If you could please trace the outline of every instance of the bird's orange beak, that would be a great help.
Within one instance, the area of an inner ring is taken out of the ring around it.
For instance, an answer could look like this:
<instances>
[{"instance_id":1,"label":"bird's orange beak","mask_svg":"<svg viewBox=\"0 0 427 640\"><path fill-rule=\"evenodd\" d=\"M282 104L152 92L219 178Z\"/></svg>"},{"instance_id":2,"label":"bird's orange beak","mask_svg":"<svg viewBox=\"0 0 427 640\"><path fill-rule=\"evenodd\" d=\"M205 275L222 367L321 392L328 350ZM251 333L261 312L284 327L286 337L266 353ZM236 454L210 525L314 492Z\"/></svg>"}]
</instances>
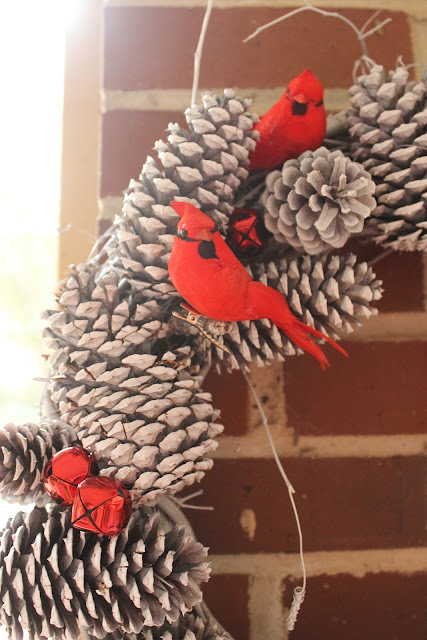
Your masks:
<instances>
[{"instance_id":1,"label":"bird's orange beak","mask_svg":"<svg viewBox=\"0 0 427 640\"><path fill-rule=\"evenodd\" d=\"M212 233L210 230L206 229L202 229L197 233L193 236L197 239L203 240L206 241L211 241L212 239Z\"/></svg>"},{"instance_id":2,"label":"bird's orange beak","mask_svg":"<svg viewBox=\"0 0 427 640\"><path fill-rule=\"evenodd\" d=\"M295 96L292 95L291 97L293 101L295 101L299 103L307 104L308 100L306 96L302 93L300 93Z\"/></svg>"}]
</instances>

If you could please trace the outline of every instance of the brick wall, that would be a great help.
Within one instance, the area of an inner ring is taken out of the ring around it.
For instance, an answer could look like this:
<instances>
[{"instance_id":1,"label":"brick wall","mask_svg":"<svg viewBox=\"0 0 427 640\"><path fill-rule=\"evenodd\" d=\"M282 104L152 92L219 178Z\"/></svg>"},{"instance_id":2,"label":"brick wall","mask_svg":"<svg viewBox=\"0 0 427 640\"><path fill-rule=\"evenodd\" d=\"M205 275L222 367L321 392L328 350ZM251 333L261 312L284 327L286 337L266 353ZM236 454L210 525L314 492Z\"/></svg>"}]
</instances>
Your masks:
<instances>
[{"instance_id":1,"label":"brick wall","mask_svg":"<svg viewBox=\"0 0 427 640\"><path fill-rule=\"evenodd\" d=\"M423 433L426 421L422 385L426 358L427 316L425 299L426 263L419 254L395 254L378 262L375 272L384 280L385 294L379 305L380 314L344 343L351 360L330 353L332 368L323 375L310 357L297 357L250 374L266 410L281 459L294 485L305 537L306 562L309 576L308 593L293 638L315 640L356 639L422 640L422 571L426 569L423 505ZM206 382L226 426L212 471L207 474L199 504L213 505L216 510L188 512L199 539L210 548L214 576L205 588L206 600L218 618L238 640L284 640L284 622L294 586L301 581L296 529L287 493L276 468L258 414L241 373L219 376L211 372ZM143 162L171 120L183 122L182 112L190 101L193 58L205 5L195 0L177 1L110 0L104 9L103 90L104 111L101 130L100 212L99 227L102 231L121 206L122 194L131 177L137 178ZM282 14L289 1L219 0L211 18L201 70L201 87L220 90L225 86L238 87L241 94L255 96L254 110L262 112L279 96L286 81L308 66L322 79L326 89L326 105L331 110L345 108L353 61L361 53L352 32L343 23L305 13L242 46L241 40L256 27ZM427 62L427 7L422 0L393 1L355 0L344 3L332 0L317 6L336 7L360 26L376 8L390 8L381 15L394 21L369 40L370 56L392 69L398 53L408 62ZM367 260L381 253L377 248L354 245L351 249Z\"/></svg>"}]
</instances>

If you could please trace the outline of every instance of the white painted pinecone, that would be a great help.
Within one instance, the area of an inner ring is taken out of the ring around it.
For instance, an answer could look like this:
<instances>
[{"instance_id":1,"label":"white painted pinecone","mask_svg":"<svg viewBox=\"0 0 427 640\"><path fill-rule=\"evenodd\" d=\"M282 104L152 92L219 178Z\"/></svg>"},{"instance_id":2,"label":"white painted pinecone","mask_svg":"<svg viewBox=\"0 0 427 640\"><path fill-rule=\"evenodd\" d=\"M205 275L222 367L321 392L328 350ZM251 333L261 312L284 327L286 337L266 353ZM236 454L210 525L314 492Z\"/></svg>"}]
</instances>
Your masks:
<instances>
[{"instance_id":1,"label":"white painted pinecone","mask_svg":"<svg viewBox=\"0 0 427 640\"><path fill-rule=\"evenodd\" d=\"M206 456L216 448L215 436L222 432L223 426L214 422L220 413L211 406L211 396L200 389L198 359L189 346L167 349L168 341L181 339L171 335L170 327L159 320L150 320L150 310L157 304L135 305L132 300L122 299L117 273L106 274L99 282L91 265L82 265L70 275L69 280L61 286L60 311L48 311L44 315L49 324L44 333L53 352L49 359L51 370L50 395L62 421L74 427L83 446L94 452L104 475L114 476L131 490L134 504L153 504L165 493L174 493L201 479L213 462Z\"/></svg>"},{"instance_id":2,"label":"white painted pinecone","mask_svg":"<svg viewBox=\"0 0 427 640\"><path fill-rule=\"evenodd\" d=\"M359 233L363 230L364 222L376 205L375 199L372 195L375 189L375 185L369 173L359 164L345 157L341 151L330 151L323 146L315 151L307 151L298 158L285 162L282 169L270 172L266 179L266 187L262 199L265 210L264 219L266 227L274 236L278 242L289 244L299 252L315 255L344 246L351 234Z\"/></svg>"},{"instance_id":3,"label":"white painted pinecone","mask_svg":"<svg viewBox=\"0 0 427 640\"><path fill-rule=\"evenodd\" d=\"M335 340L339 338L339 332L350 333L366 319L379 312L371 304L382 297L381 281L377 280L372 268L365 262L357 263L356 255L340 256L332 255L310 256L294 255L265 263L254 264L246 268L254 279L279 291L286 299L291 311L301 320ZM302 353L278 327L265 318L261 320L231 323L231 330L224 338L224 343L232 352L231 358L215 347L213 354L213 361L219 371L223 368L227 370L242 368L248 370L250 363L254 362L260 367L276 358L283 361L286 356Z\"/></svg>"},{"instance_id":4,"label":"white painted pinecone","mask_svg":"<svg viewBox=\"0 0 427 640\"><path fill-rule=\"evenodd\" d=\"M230 636L225 632L220 631L215 623L211 621L206 622L193 613L189 613L179 619L173 623L166 623L160 628L146 628L139 634L131 637L127 640L232 640Z\"/></svg>"},{"instance_id":5,"label":"white painted pinecone","mask_svg":"<svg viewBox=\"0 0 427 640\"><path fill-rule=\"evenodd\" d=\"M202 105L187 109L185 113L188 124L188 130L170 123L168 141L159 141L154 145L159 157L159 164L150 156L144 165L138 181L132 180L124 200L123 214L117 221L117 225L106 248L110 258L101 273L114 272L124 279L124 284L140 304L147 300L170 300L171 296L179 297L170 281L168 267L178 216L169 205L172 200L190 201L216 220L224 233L233 208L232 203L235 192L248 174L248 153L255 148L257 133L252 130L258 117L248 111L251 100L238 98L232 90L226 89L222 98L206 92L202 96Z\"/></svg>"},{"instance_id":6,"label":"white painted pinecone","mask_svg":"<svg viewBox=\"0 0 427 640\"><path fill-rule=\"evenodd\" d=\"M36 508L28 514L20 512L8 523L1 536L0 567L0 620L12 638L22 638L24 630L28 630L32 639L74 640L80 637L80 629L87 630L92 637L103 638L109 633L138 634L145 628L176 621L202 599L199 584L209 578L209 567L206 561L206 549L189 536L185 527L176 526L165 532L159 525L159 515L143 510L134 511L126 528L115 538L100 537L95 534L83 532L72 527L70 509L55 508L49 513L43 508Z\"/></svg>"},{"instance_id":7,"label":"white painted pinecone","mask_svg":"<svg viewBox=\"0 0 427 640\"><path fill-rule=\"evenodd\" d=\"M377 208L373 212L367 229L375 234L373 239L379 244L398 250L427 250L427 68L420 83L408 83L408 71L403 66L387 74L382 66L376 65L370 74L358 77L358 84L349 89L351 106L347 114L347 121L354 143L352 147L352 157L363 165L372 175L376 183Z\"/></svg>"},{"instance_id":8,"label":"white painted pinecone","mask_svg":"<svg viewBox=\"0 0 427 640\"><path fill-rule=\"evenodd\" d=\"M20 426L13 424L7 424L0 431L0 497L5 500L22 504L28 504L33 503L42 504L49 499L43 487L42 478L44 468L49 459L58 451L69 446L76 438L75 434L72 429L59 425L48 420L44 420L41 424L28 423Z\"/></svg>"}]
</instances>

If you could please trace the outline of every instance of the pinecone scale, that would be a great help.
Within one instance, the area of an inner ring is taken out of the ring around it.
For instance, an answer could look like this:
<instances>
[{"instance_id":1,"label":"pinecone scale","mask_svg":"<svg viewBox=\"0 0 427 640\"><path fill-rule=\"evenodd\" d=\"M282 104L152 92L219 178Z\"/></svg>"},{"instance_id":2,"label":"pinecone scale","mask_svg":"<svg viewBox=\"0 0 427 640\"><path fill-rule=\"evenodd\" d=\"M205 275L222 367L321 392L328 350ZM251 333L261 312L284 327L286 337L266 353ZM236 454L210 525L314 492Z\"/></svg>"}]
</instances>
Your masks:
<instances>
[{"instance_id":1,"label":"pinecone scale","mask_svg":"<svg viewBox=\"0 0 427 640\"><path fill-rule=\"evenodd\" d=\"M427 244L427 71L420 83L408 83L408 69L400 67L387 75L382 66L377 65L367 74L358 78L358 84L350 89L351 107L347 115L349 129L354 141L351 150L352 158L362 163L375 180L378 205L374 210L367 229L377 243L398 250L426 250Z\"/></svg>"}]
</instances>

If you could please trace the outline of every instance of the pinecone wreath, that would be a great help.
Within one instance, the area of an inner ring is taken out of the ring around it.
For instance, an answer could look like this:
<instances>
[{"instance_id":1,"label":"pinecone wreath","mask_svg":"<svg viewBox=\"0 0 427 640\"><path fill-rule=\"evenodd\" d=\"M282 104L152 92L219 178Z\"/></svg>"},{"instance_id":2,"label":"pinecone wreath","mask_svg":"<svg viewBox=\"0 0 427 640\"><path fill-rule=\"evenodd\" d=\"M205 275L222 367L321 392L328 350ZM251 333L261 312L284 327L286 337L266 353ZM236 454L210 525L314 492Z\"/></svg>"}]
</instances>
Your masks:
<instances>
[{"instance_id":1,"label":"pinecone wreath","mask_svg":"<svg viewBox=\"0 0 427 640\"><path fill-rule=\"evenodd\" d=\"M351 107L347 114L347 121L350 133L354 141L351 151L351 157L361 163L372 175L377 185L375 194L379 204L374 210L368 228L377 243L396 250L413 251L425 251L427 247L427 68L419 83L408 82L408 70L401 66L387 75L382 65L375 65L369 73L358 78L358 83L349 90Z\"/></svg>"},{"instance_id":2,"label":"pinecone wreath","mask_svg":"<svg viewBox=\"0 0 427 640\"><path fill-rule=\"evenodd\" d=\"M8 426L1 432L0 477L2 496L11 501L38 502L29 515L19 514L3 530L0 557L0 618L12 638L22 638L25 629L33 639L69 639L78 637L81 628L92 638L125 637L146 640L230 640L230 636L217 624L203 602L200 586L209 576L205 549L194 540L190 528L164 507L176 493L200 480L213 463L209 457L223 428L202 384L205 370L212 363L221 369L248 368L251 361L261 365L301 351L269 319L230 323L227 333L216 335L217 347L194 327L173 317L182 300L170 281L168 265L178 218L170 204L172 200L189 201L211 216L225 236L238 189L244 190L248 173L248 155L256 145L256 134L252 129L258 117L248 111L250 103L227 89L222 97L204 94L201 106L186 110L188 130L170 124L168 141L156 143L158 162L148 157L138 181L131 181L122 212L100 254L70 271L69 277L58 286L58 308L45 312L47 341L51 352L48 390L55 415L38 425ZM275 234L265 243L261 256L247 258L245 265L252 277L282 293L296 317L335 339L340 331L349 332L376 311L372 304L381 297L381 286L368 264L356 262L356 257L330 255L330 249L343 245L350 233L358 233L373 204L371 179L365 169L340 153L320 149L267 176L266 221ZM73 528L74 509L43 504L49 500L42 483L47 460L65 448L76 445L86 448L98 461L100 478L87 477L79 486L79 491L88 480L97 490L106 483L118 490L106 501L84 506L90 518L98 507L108 517L108 503L131 499L134 511L123 531L111 538ZM279 202L281 197L288 209L282 226ZM328 219L317 227L312 212ZM289 176L299 174L294 191Z\"/></svg>"}]
</instances>

